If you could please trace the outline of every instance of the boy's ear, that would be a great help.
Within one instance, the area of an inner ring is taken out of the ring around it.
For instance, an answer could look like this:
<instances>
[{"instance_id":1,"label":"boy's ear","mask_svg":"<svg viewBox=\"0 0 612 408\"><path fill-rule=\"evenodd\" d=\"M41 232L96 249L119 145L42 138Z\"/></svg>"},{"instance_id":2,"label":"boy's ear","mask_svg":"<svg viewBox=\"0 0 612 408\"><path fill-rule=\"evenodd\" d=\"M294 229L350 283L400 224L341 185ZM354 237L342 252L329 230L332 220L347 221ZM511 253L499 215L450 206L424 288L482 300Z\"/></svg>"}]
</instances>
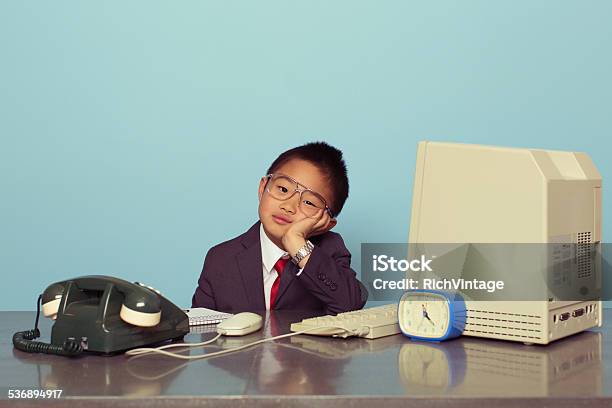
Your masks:
<instances>
[{"instance_id":1,"label":"boy's ear","mask_svg":"<svg viewBox=\"0 0 612 408\"><path fill-rule=\"evenodd\" d=\"M264 190L267 179L266 177L262 177L258 188L258 194L259 200L261 200Z\"/></svg>"}]
</instances>

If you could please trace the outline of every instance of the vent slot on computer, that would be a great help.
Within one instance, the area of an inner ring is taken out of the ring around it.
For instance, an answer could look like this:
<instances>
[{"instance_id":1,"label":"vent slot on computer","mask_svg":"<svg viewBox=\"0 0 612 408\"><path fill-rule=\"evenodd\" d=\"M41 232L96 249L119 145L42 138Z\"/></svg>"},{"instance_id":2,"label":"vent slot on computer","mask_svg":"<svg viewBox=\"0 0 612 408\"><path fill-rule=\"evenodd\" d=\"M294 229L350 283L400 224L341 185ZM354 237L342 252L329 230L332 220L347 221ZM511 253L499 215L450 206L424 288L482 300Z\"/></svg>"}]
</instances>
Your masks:
<instances>
[{"instance_id":1,"label":"vent slot on computer","mask_svg":"<svg viewBox=\"0 0 612 408\"><path fill-rule=\"evenodd\" d=\"M591 252L594 250L592 240L592 236L591 232L582 232L577 234L576 260L577 264L577 278L587 278L591 277L593 270L593 265L592 261Z\"/></svg>"},{"instance_id":2,"label":"vent slot on computer","mask_svg":"<svg viewBox=\"0 0 612 408\"><path fill-rule=\"evenodd\" d=\"M511 337L517 340L529 340L541 338L542 332L542 320L541 316L536 315L513 313L499 312L483 310L468 309L464 334L480 335L481 336L506 336Z\"/></svg>"}]
</instances>

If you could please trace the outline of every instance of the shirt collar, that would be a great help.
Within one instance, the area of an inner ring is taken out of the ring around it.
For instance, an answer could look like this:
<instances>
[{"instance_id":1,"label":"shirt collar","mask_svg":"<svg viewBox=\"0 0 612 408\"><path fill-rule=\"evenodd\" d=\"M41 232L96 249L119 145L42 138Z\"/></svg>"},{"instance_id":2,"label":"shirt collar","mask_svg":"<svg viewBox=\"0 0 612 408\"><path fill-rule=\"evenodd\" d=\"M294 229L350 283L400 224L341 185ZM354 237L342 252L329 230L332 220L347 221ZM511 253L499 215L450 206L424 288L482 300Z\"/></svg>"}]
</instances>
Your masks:
<instances>
[{"instance_id":1,"label":"shirt collar","mask_svg":"<svg viewBox=\"0 0 612 408\"><path fill-rule=\"evenodd\" d=\"M262 256L262 261L266 271L270 273L273 269L276 262L282 257L288 255L288 253L282 249L277 246L274 242L272 242L265 232L262 224L260 224L260 237Z\"/></svg>"}]
</instances>

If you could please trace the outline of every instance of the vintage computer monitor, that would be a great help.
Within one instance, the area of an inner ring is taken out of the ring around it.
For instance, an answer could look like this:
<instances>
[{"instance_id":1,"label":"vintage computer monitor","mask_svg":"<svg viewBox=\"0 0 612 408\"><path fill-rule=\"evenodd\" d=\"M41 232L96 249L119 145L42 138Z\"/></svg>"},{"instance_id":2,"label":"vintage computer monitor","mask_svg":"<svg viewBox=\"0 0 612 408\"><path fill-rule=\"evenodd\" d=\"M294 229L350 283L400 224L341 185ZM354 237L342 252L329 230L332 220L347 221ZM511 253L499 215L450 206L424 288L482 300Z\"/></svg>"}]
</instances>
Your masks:
<instances>
[{"instance_id":1,"label":"vintage computer monitor","mask_svg":"<svg viewBox=\"0 0 612 408\"><path fill-rule=\"evenodd\" d=\"M488 268L502 271L506 266L503 254L476 267L469 266L470 251L478 251L477 244L543 244L564 243L581 246L598 247L601 240L601 176L588 156L583 153L422 141L418 146L409 237L409 244L445 244L449 255L441 258L455 265L448 266L454 275L487 278ZM578 299L547 297L517 301L490 297L485 300L466 300L467 320L464 335L545 344L602 324L602 305L598 289L601 268L593 258L589 257L585 262L580 261L572 271L572 276L563 276L564 283L593 295ZM516 268L507 277L517 276L526 287L540 278L528 276ZM496 250L503 252L503 245Z\"/></svg>"}]
</instances>

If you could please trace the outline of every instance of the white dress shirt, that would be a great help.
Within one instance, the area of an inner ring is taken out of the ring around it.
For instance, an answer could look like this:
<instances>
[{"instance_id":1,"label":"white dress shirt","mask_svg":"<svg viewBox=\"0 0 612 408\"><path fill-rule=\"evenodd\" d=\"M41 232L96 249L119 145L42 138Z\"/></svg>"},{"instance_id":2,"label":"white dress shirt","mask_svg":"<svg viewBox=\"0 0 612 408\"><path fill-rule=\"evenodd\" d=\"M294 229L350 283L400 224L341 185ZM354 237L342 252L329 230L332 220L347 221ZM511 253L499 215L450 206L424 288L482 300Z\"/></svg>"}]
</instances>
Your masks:
<instances>
[{"instance_id":1,"label":"white dress shirt","mask_svg":"<svg viewBox=\"0 0 612 408\"><path fill-rule=\"evenodd\" d=\"M289 254L272 242L265 232L262 224L260 224L260 238L262 257L263 281L263 286L266 310L270 310L270 293L274 282L279 273L273 267L280 258L285 256L289 257ZM301 274L302 269L300 269L296 274L297 277Z\"/></svg>"}]
</instances>

